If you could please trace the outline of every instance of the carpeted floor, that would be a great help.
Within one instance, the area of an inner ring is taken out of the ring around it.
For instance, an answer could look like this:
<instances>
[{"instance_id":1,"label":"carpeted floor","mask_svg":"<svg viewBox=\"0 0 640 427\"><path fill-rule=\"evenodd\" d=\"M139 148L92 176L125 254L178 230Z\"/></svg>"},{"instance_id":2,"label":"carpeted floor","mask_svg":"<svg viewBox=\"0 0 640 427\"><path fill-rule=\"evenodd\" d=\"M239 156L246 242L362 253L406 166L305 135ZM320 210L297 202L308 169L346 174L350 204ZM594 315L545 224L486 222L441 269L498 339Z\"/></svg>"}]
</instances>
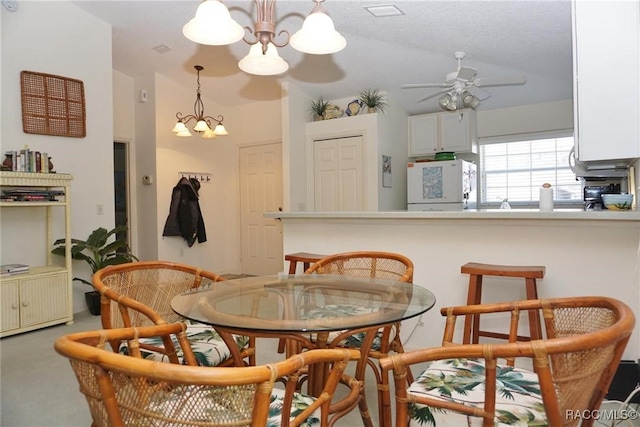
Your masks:
<instances>
[{"instance_id":1,"label":"carpeted floor","mask_svg":"<svg viewBox=\"0 0 640 427\"><path fill-rule=\"evenodd\" d=\"M101 328L100 317L84 313L76 314L73 325L60 325L0 339L0 394L1 408L0 425L10 427L90 427L91 419L86 401L78 390L78 384L66 359L56 353L53 348L53 343L59 336L75 332ZM258 363L268 363L274 360L281 360L283 356L276 351L278 341L270 339L259 339L257 344L258 352ZM375 425L377 425L377 397L373 375L368 368L366 383L367 398L369 409ZM349 414L337 422L336 426L361 426L362 422L357 408Z\"/></svg>"}]
</instances>

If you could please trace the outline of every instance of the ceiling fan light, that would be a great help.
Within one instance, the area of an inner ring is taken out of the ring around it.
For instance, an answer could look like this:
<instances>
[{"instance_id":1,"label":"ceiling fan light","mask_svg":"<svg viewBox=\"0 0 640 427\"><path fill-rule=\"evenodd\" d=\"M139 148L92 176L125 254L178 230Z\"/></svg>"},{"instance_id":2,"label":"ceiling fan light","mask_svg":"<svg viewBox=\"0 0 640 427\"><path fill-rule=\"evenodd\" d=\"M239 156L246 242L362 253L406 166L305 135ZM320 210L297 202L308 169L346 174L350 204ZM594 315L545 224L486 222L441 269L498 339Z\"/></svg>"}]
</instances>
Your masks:
<instances>
[{"instance_id":1,"label":"ceiling fan light","mask_svg":"<svg viewBox=\"0 0 640 427\"><path fill-rule=\"evenodd\" d=\"M462 94L462 101L463 107L468 108L476 108L480 103L479 99L474 95L468 91L464 91Z\"/></svg>"},{"instance_id":2,"label":"ceiling fan light","mask_svg":"<svg viewBox=\"0 0 640 427\"><path fill-rule=\"evenodd\" d=\"M304 53L319 55L337 53L346 47L346 40L340 33L336 31L332 20L324 11L314 11L305 19L301 29L291 36L289 43L294 49Z\"/></svg>"},{"instance_id":3,"label":"ceiling fan light","mask_svg":"<svg viewBox=\"0 0 640 427\"><path fill-rule=\"evenodd\" d=\"M228 135L228 132L222 123L218 123L215 127L213 131L215 135L223 136Z\"/></svg>"},{"instance_id":4,"label":"ceiling fan light","mask_svg":"<svg viewBox=\"0 0 640 427\"><path fill-rule=\"evenodd\" d=\"M236 21L231 18L229 11L225 5L219 0L204 0L198 7L196 11L195 17L183 26L183 33L186 38L199 44L212 45L227 45L232 44L240 40L244 37L244 29Z\"/></svg>"},{"instance_id":5,"label":"ceiling fan light","mask_svg":"<svg viewBox=\"0 0 640 427\"><path fill-rule=\"evenodd\" d=\"M447 108L447 106L451 103L452 99L450 94L446 93L448 94L443 95L439 100L439 103L442 108Z\"/></svg>"},{"instance_id":6,"label":"ceiling fan light","mask_svg":"<svg viewBox=\"0 0 640 427\"><path fill-rule=\"evenodd\" d=\"M198 121L195 127L194 126L194 131L200 132L204 132L209 131L211 130L205 120L198 120Z\"/></svg>"},{"instance_id":7,"label":"ceiling fan light","mask_svg":"<svg viewBox=\"0 0 640 427\"><path fill-rule=\"evenodd\" d=\"M276 47L272 43L268 43L266 52L262 54L262 46L259 42L250 47L249 54L239 61L238 65L241 70L247 73L255 75L275 75L283 73L288 70L289 66L287 62L285 61L278 55Z\"/></svg>"}]
</instances>

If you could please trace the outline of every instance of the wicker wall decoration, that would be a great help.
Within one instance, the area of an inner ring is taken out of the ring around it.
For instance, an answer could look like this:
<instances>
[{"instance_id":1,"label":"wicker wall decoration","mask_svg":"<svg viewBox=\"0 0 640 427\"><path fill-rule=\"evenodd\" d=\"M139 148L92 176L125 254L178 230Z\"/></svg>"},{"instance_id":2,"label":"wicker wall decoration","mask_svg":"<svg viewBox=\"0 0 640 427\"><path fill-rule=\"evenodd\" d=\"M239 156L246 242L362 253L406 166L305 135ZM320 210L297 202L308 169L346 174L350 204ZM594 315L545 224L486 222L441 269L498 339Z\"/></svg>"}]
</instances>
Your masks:
<instances>
[{"instance_id":1,"label":"wicker wall decoration","mask_svg":"<svg viewBox=\"0 0 640 427\"><path fill-rule=\"evenodd\" d=\"M23 129L25 133L85 138L86 134L86 117L83 81L60 76L29 71L21 71L21 88Z\"/></svg>"}]
</instances>

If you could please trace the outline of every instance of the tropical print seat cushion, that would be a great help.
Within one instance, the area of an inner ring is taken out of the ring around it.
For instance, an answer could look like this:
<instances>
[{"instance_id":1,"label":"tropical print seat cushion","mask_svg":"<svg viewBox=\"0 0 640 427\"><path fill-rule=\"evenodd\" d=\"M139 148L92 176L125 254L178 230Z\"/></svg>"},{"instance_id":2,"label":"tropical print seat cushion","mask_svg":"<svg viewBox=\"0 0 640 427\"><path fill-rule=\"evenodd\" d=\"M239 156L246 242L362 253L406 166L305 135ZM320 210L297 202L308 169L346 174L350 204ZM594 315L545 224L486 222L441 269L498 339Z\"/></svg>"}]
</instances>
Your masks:
<instances>
[{"instance_id":1,"label":"tropical print seat cushion","mask_svg":"<svg viewBox=\"0 0 640 427\"><path fill-rule=\"evenodd\" d=\"M312 319L330 318L337 317L354 316L373 313L373 308L366 308L361 306L348 304L328 304L323 307L308 312L302 315L303 318ZM339 347L360 348L365 337L365 333L361 332L352 335L340 342ZM372 350L380 350L381 346L382 331L380 329L377 333L372 345ZM343 331L336 331L329 334L328 342L333 342ZM310 339L316 342L316 334L311 334ZM394 327L389 339L392 340L394 337L395 329Z\"/></svg>"},{"instance_id":2,"label":"tropical print seat cushion","mask_svg":"<svg viewBox=\"0 0 640 427\"><path fill-rule=\"evenodd\" d=\"M231 357L230 350L217 332L210 326L194 322L187 324L186 335L199 365L202 366L217 366ZM146 359L158 361L169 361L166 355L141 348L142 356ZM163 347L161 339L157 337L152 337L148 338L140 338L140 343L151 345L158 347ZM248 337L239 335L234 335L234 339L239 349L243 349L248 343ZM174 336L173 338L179 360L182 362L183 353ZM126 342L123 342L120 347L119 352L123 354L128 354L128 346Z\"/></svg>"},{"instance_id":3,"label":"tropical print seat cushion","mask_svg":"<svg viewBox=\"0 0 640 427\"><path fill-rule=\"evenodd\" d=\"M427 395L432 398L460 403L481 408L484 406L484 383L485 371L484 360L468 359L451 359L431 362L408 389L410 394L419 395ZM495 426L543 426L547 424L537 375L530 371L499 364L497 368L497 386ZM441 427L482 426L482 418L463 415L453 411L416 404L410 404L409 410L410 418L410 426L430 426Z\"/></svg>"},{"instance_id":4,"label":"tropical print seat cushion","mask_svg":"<svg viewBox=\"0 0 640 427\"><path fill-rule=\"evenodd\" d=\"M267 427L275 427L281 425L281 416L284 399L284 391L280 389L273 389L271 397L271 402L269 408L269 417L266 424ZM290 414L292 419L304 410L315 401L315 398L307 395L295 392L293 398L292 405ZM307 418L305 422L300 425L302 427L309 427L320 426L320 410L317 409Z\"/></svg>"}]
</instances>

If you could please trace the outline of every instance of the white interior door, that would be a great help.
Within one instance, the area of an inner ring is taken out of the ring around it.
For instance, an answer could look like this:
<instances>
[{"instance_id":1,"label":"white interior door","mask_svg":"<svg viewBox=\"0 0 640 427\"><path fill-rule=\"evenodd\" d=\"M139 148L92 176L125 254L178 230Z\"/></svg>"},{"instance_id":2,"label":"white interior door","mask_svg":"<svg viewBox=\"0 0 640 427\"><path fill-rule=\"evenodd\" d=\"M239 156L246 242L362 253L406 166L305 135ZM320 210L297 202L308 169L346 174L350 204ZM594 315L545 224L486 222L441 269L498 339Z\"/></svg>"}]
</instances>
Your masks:
<instances>
[{"instance_id":1,"label":"white interior door","mask_svg":"<svg viewBox=\"0 0 640 427\"><path fill-rule=\"evenodd\" d=\"M264 218L262 213L278 211L282 205L282 143L277 143L240 148L239 162L240 184L241 263L242 273L254 275L275 274L281 271L283 267L283 254L282 229L280 221L272 218Z\"/></svg>"},{"instance_id":2,"label":"white interior door","mask_svg":"<svg viewBox=\"0 0 640 427\"><path fill-rule=\"evenodd\" d=\"M314 141L314 205L316 211L363 211L365 204L364 186L363 137L359 136L347 137Z\"/></svg>"}]
</instances>

